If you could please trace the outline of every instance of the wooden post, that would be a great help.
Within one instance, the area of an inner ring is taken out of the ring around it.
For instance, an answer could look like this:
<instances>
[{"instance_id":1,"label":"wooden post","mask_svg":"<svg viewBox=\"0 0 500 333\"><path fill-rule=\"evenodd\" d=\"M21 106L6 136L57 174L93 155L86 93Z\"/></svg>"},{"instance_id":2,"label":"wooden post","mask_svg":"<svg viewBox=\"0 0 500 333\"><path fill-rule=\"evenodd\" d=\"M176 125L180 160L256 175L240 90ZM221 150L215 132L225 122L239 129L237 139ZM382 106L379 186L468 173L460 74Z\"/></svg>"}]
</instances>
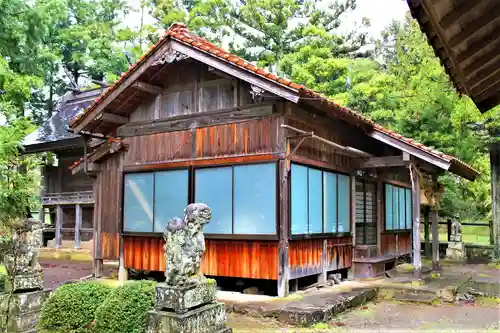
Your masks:
<instances>
[{"instance_id":1,"label":"wooden post","mask_svg":"<svg viewBox=\"0 0 500 333\"><path fill-rule=\"evenodd\" d=\"M56 249L58 249L61 245L61 235L62 229L63 211L61 206L57 204L56 209L56 224L55 228L56 228L55 232L56 242Z\"/></svg>"},{"instance_id":2,"label":"wooden post","mask_svg":"<svg viewBox=\"0 0 500 333\"><path fill-rule=\"evenodd\" d=\"M288 240L289 226L289 209L288 211L289 203L289 197L288 193L289 189L288 182L289 167L286 165L288 164L286 160L279 160L280 174L280 198L279 202L280 210L279 233L280 238L279 242L278 257L278 297L284 297L289 295L289 278L290 274L289 259L289 244Z\"/></svg>"},{"instance_id":3,"label":"wooden post","mask_svg":"<svg viewBox=\"0 0 500 333\"><path fill-rule=\"evenodd\" d=\"M80 231L82 223L82 211L81 206L80 204L76 204L75 207L75 248L78 249L80 248L80 242L81 238L80 235Z\"/></svg>"},{"instance_id":4,"label":"wooden post","mask_svg":"<svg viewBox=\"0 0 500 333\"><path fill-rule=\"evenodd\" d=\"M421 271L422 267L421 258L421 246L420 223L420 174L417 168L414 164L410 164L410 171L412 182L412 196L413 216L414 220L413 229L413 260L414 274L416 278L421 278Z\"/></svg>"},{"instance_id":5,"label":"wooden post","mask_svg":"<svg viewBox=\"0 0 500 333\"><path fill-rule=\"evenodd\" d=\"M101 208L102 190L100 184L100 179L98 176L94 182L94 197L95 201L94 208L94 222L93 251L93 273L94 277L101 277L103 268L101 236Z\"/></svg>"},{"instance_id":6,"label":"wooden post","mask_svg":"<svg viewBox=\"0 0 500 333\"><path fill-rule=\"evenodd\" d=\"M425 207L424 220L424 240L425 244L424 249L425 257L428 259L432 258L431 257L431 253L430 234L429 230L430 222L430 211L429 207Z\"/></svg>"},{"instance_id":7,"label":"wooden post","mask_svg":"<svg viewBox=\"0 0 500 333\"><path fill-rule=\"evenodd\" d=\"M123 237L121 234L119 237L119 266L118 277L118 281L127 281L128 279L128 272L124 265L124 252Z\"/></svg>"},{"instance_id":8,"label":"wooden post","mask_svg":"<svg viewBox=\"0 0 500 333\"><path fill-rule=\"evenodd\" d=\"M491 242L494 246L494 257L498 259L500 256L500 176L499 178L500 170L500 165L498 150L498 144L490 148L490 157L491 177L492 199L492 219L490 233Z\"/></svg>"},{"instance_id":9,"label":"wooden post","mask_svg":"<svg viewBox=\"0 0 500 333\"><path fill-rule=\"evenodd\" d=\"M438 211L436 207L435 207L431 210L432 230L432 254L433 270L438 270L440 269L439 258L439 243L438 222Z\"/></svg>"},{"instance_id":10,"label":"wooden post","mask_svg":"<svg viewBox=\"0 0 500 333\"><path fill-rule=\"evenodd\" d=\"M447 219L447 241L450 242L450 238L451 232L452 223L451 219Z\"/></svg>"}]
</instances>

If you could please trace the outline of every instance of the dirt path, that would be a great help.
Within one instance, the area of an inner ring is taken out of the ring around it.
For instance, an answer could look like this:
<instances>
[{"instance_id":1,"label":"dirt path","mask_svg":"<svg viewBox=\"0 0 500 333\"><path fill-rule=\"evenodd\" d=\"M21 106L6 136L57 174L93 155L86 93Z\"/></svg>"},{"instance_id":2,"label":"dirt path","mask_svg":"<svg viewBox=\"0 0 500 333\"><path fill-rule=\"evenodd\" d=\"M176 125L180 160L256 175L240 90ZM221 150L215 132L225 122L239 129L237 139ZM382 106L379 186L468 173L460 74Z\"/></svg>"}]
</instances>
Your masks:
<instances>
[{"instance_id":1,"label":"dirt path","mask_svg":"<svg viewBox=\"0 0 500 333\"><path fill-rule=\"evenodd\" d=\"M496 303L484 305L443 305L435 306L403 304L392 302L380 302L378 303L370 303L357 309L342 314L328 323L328 327L324 324L317 324L314 328L304 329L289 327L271 319L253 318L236 314L229 314L228 323L235 333L266 332L379 332L448 332L452 331L465 332L500 332L500 304Z\"/></svg>"},{"instance_id":2,"label":"dirt path","mask_svg":"<svg viewBox=\"0 0 500 333\"><path fill-rule=\"evenodd\" d=\"M44 269L44 283L46 288L53 288L68 280L75 280L83 278L92 274L92 262L68 262L44 260L41 260L40 263ZM107 276L111 275L116 269L105 267L104 271L104 275Z\"/></svg>"}]
</instances>

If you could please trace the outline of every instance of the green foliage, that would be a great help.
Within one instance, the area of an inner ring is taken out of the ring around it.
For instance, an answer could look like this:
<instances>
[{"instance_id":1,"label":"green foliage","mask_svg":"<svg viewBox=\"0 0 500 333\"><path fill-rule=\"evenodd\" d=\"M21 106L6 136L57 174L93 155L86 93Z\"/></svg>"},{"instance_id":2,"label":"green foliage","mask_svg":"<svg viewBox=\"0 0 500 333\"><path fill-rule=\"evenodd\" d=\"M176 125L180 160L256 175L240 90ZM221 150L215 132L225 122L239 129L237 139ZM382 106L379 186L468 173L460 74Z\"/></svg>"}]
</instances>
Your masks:
<instances>
[{"instance_id":1,"label":"green foliage","mask_svg":"<svg viewBox=\"0 0 500 333\"><path fill-rule=\"evenodd\" d=\"M132 333L141 333L146 331L147 319L147 312L153 308L155 301L155 283L151 281L134 281L121 286L111 292L111 293L104 302L97 310L94 332L99 333L119 333L123 332Z\"/></svg>"},{"instance_id":2,"label":"green foliage","mask_svg":"<svg viewBox=\"0 0 500 333\"><path fill-rule=\"evenodd\" d=\"M95 317L96 310L104 301L111 291L111 288L102 284L95 282L78 282L80 283L69 284L59 287L43 306L40 321L38 325L38 330L42 332L53 333L79 333L90 332L90 326Z\"/></svg>"}]
</instances>

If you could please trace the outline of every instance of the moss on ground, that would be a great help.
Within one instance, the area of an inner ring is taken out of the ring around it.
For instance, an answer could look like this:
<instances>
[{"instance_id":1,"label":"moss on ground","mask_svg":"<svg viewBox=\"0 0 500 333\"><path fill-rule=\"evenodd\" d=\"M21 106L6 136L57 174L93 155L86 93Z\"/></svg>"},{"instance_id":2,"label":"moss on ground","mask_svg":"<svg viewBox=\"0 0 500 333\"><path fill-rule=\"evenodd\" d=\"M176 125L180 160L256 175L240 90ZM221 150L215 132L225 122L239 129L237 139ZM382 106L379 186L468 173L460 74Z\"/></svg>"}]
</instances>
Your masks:
<instances>
[{"instance_id":1,"label":"moss on ground","mask_svg":"<svg viewBox=\"0 0 500 333\"><path fill-rule=\"evenodd\" d=\"M75 250L55 250L49 249L51 250L44 250L40 251L39 256L39 260L51 260L79 262L92 262L92 255L89 251Z\"/></svg>"},{"instance_id":2,"label":"moss on ground","mask_svg":"<svg viewBox=\"0 0 500 333\"><path fill-rule=\"evenodd\" d=\"M490 307L500 307L500 297L477 297L475 303L481 306Z\"/></svg>"}]
</instances>

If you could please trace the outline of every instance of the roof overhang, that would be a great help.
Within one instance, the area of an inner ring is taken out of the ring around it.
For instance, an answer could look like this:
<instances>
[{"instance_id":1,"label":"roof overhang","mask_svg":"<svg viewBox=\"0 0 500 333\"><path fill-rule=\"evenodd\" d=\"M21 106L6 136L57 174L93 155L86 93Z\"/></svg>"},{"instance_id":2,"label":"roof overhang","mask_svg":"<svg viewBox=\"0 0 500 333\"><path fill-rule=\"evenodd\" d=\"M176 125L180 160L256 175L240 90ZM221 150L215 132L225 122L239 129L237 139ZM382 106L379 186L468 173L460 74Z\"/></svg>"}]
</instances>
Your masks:
<instances>
[{"instance_id":1,"label":"roof overhang","mask_svg":"<svg viewBox=\"0 0 500 333\"><path fill-rule=\"evenodd\" d=\"M500 104L500 33L500 5L498 0L407 0L412 15L418 22L422 30L427 36L429 44L433 47L436 55L460 93L467 94L474 102L481 112L485 112Z\"/></svg>"}]
</instances>

